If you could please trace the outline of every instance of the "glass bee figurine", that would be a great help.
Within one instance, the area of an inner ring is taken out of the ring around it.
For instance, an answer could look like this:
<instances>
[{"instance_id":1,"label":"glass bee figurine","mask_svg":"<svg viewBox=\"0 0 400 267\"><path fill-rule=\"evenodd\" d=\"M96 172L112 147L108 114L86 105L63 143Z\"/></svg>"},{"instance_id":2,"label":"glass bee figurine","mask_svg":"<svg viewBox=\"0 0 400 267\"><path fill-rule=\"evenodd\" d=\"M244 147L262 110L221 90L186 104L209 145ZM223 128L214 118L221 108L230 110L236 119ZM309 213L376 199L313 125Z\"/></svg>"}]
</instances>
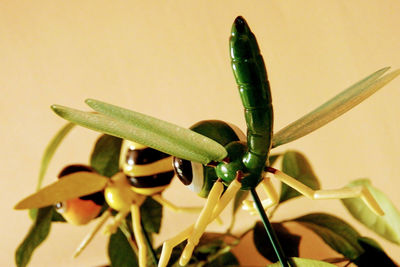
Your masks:
<instances>
[{"instance_id":1,"label":"glass bee figurine","mask_svg":"<svg viewBox=\"0 0 400 267\"><path fill-rule=\"evenodd\" d=\"M150 116L92 99L85 101L97 113L81 111L58 105L52 105L53 111L64 119L93 130L122 138L131 142L125 141L126 152L123 157L123 172L117 174L110 180L95 174L83 179L73 174L67 175L55 184L20 202L16 208L29 208L42 207L104 190L105 199L111 208L119 211L114 224L108 226L111 233L119 221L131 211L135 236L141 245L146 246L141 240L139 207L145 195L150 195L161 203L167 203L159 198L159 194L170 181L169 177L162 177L166 173L170 173L173 167L180 180L192 190L207 199L196 222L164 243L159 263L160 267L167 265L173 248L186 239L187 244L180 258L180 265L186 265L208 224L214 220L234 197L239 190L250 190L254 201L246 201L243 206L251 212L258 211L282 266L290 266L289 260L285 256L266 216L265 210L278 202L278 195L268 177L273 176L311 199L335 199L359 197L377 214L382 215L383 211L367 189L363 187L328 190L314 190L280 171L269 166L269 155L272 148L295 140L315 130L349 110L400 74L398 70L382 76L389 68L381 69L360 81L308 114L279 131L273 134L273 112L270 88L264 63L255 37L243 17L237 17L233 23L230 39L230 53L232 69L238 86L247 126L246 136L233 126L221 121L202 121L187 129ZM145 166L129 164L138 160L135 150L143 148L160 155L157 162L147 162ZM261 202L254 188L261 184L269 198ZM141 267L146 267L146 248L140 248L139 261ZM148 176L154 169L160 170L161 176L155 179L143 179L137 176ZM74 190L65 190L71 186ZM173 160L167 155L173 155Z\"/></svg>"},{"instance_id":2,"label":"glass bee figurine","mask_svg":"<svg viewBox=\"0 0 400 267\"><path fill-rule=\"evenodd\" d=\"M110 208L101 215L97 224L87 235L78 247L74 254L75 257L79 255L105 223L112 216L111 208L118 212L112 223L106 225L104 233L110 234L115 232L128 213L132 212L133 231L138 247L140 266L146 266L147 253L147 247L140 220L140 206L149 195L162 205L176 212L200 212L202 207L178 207L164 198L160 195L169 185L174 175L172 156L132 141L124 140L122 144L119 163L121 171L109 179L96 173L91 167L84 165L70 165L64 168L58 175L59 180L19 202L14 208L19 209L39 208L54 204L56 211L62 215L67 222L76 225L86 224L98 216L105 201ZM89 190L88 186L82 193L82 183L91 185Z\"/></svg>"}]
</instances>

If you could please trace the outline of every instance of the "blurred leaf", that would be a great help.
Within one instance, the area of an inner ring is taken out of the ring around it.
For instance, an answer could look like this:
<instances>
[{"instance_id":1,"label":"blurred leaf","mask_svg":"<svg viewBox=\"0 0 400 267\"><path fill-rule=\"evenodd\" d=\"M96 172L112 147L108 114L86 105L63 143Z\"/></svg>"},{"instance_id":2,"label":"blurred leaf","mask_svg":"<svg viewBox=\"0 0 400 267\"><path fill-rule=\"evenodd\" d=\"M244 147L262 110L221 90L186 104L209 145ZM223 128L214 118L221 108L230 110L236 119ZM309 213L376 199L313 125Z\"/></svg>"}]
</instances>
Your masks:
<instances>
[{"instance_id":1,"label":"blurred leaf","mask_svg":"<svg viewBox=\"0 0 400 267\"><path fill-rule=\"evenodd\" d=\"M128 241L122 231L118 228L117 232L111 235L109 240L108 249L108 255L111 263L111 267L132 267L139 266L138 263L137 257Z\"/></svg>"},{"instance_id":2,"label":"blurred leaf","mask_svg":"<svg viewBox=\"0 0 400 267\"><path fill-rule=\"evenodd\" d=\"M180 266L178 262L179 262L179 258L181 255L185 247L187 242L185 240L173 248L170 259L167 266L175 266L179 267ZM161 252L163 247L162 243L156 250L157 257L160 258ZM188 267L191 266L192 261L192 259L188 265ZM192 258L193 260L193 257Z\"/></svg>"},{"instance_id":3,"label":"blurred leaf","mask_svg":"<svg viewBox=\"0 0 400 267\"><path fill-rule=\"evenodd\" d=\"M320 189L320 185L318 179L314 173L310 164L307 159L302 153L295 151L288 151L284 153L282 163L282 171L292 177L311 188L315 190ZM279 204L290 199L301 195L299 192L290 187L283 183L281 183L281 190Z\"/></svg>"},{"instance_id":4,"label":"blurred leaf","mask_svg":"<svg viewBox=\"0 0 400 267\"><path fill-rule=\"evenodd\" d=\"M397 266L375 241L369 238L365 237L359 237L358 242L362 247L364 249L364 253L363 253L356 259L354 261L359 267L378 266L392 267L396 267Z\"/></svg>"},{"instance_id":5,"label":"blurred leaf","mask_svg":"<svg viewBox=\"0 0 400 267\"><path fill-rule=\"evenodd\" d=\"M141 216L142 221L146 231L150 233L159 233L160 228L161 224L162 214L162 205L157 202L150 197L147 197L143 204L142 204L140 208Z\"/></svg>"},{"instance_id":6,"label":"blurred leaf","mask_svg":"<svg viewBox=\"0 0 400 267\"><path fill-rule=\"evenodd\" d=\"M74 123L68 123L62 128L61 128L51 140L48 144L44 152L42 157L37 186L36 190L39 190L41 187L43 179L47 170L49 164L56 150L66 136L75 125Z\"/></svg>"},{"instance_id":7,"label":"blurred leaf","mask_svg":"<svg viewBox=\"0 0 400 267\"><path fill-rule=\"evenodd\" d=\"M236 195L234 199L233 210L233 216L235 215L239 207L241 207L242 201L246 199L250 192L249 190L239 190Z\"/></svg>"},{"instance_id":8,"label":"blurred leaf","mask_svg":"<svg viewBox=\"0 0 400 267\"><path fill-rule=\"evenodd\" d=\"M90 162L91 167L96 170L100 174L108 177L112 176L119 171L119 159L122 141L122 139L120 138L108 135L101 135L96 142L94 149L91 155Z\"/></svg>"},{"instance_id":9,"label":"blurred leaf","mask_svg":"<svg viewBox=\"0 0 400 267\"><path fill-rule=\"evenodd\" d=\"M52 206L53 211L52 213L52 217L51 221L54 222L66 222L66 221L62 215L56 211L54 206Z\"/></svg>"},{"instance_id":10,"label":"blurred leaf","mask_svg":"<svg viewBox=\"0 0 400 267\"><path fill-rule=\"evenodd\" d=\"M363 253L363 248L358 244L358 239L360 236L358 232L345 222L338 218L328 214L322 213L313 213L300 217L296 218L290 221L295 221L308 228L322 238L326 244L336 251L340 253L350 260L353 260Z\"/></svg>"},{"instance_id":11,"label":"blurred leaf","mask_svg":"<svg viewBox=\"0 0 400 267\"><path fill-rule=\"evenodd\" d=\"M207 254L213 254L217 252L225 242L223 242L224 234L208 232L207 232L202 235L196 248L196 251L200 253Z\"/></svg>"},{"instance_id":12,"label":"blurred leaf","mask_svg":"<svg viewBox=\"0 0 400 267\"><path fill-rule=\"evenodd\" d=\"M36 190L37 191L41 188L43 180L47 170L49 164L55 152L62 141L70 131L75 125L74 123L68 123L62 127L50 141L47 145L47 146L42 156L38 179ZM30 209L29 211L29 215L32 220L36 219L37 211L39 209Z\"/></svg>"},{"instance_id":13,"label":"blurred leaf","mask_svg":"<svg viewBox=\"0 0 400 267\"><path fill-rule=\"evenodd\" d=\"M233 253L229 251L223 254L222 254L215 259L208 263L209 264L204 265L204 267L222 267L220 266L228 267L239 266L239 263L237 259Z\"/></svg>"},{"instance_id":14,"label":"blurred leaf","mask_svg":"<svg viewBox=\"0 0 400 267\"><path fill-rule=\"evenodd\" d=\"M15 256L16 265L19 267L27 266L28 262L29 262L34 250L45 240L48 235L50 231L51 225L51 221L53 210L51 206L43 208L40 208L32 226L31 227L27 235L16 251Z\"/></svg>"},{"instance_id":15,"label":"blurred leaf","mask_svg":"<svg viewBox=\"0 0 400 267\"><path fill-rule=\"evenodd\" d=\"M295 263L296 267L334 267L336 266L329 263L321 261L308 259L303 258L299 258L293 257L292 260ZM268 267L281 267L281 264L278 262L267 266Z\"/></svg>"},{"instance_id":16,"label":"blurred leaf","mask_svg":"<svg viewBox=\"0 0 400 267\"><path fill-rule=\"evenodd\" d=\"M385 213L385 216L380 216L371 211L360 198L356 198L342 199L342 202L352 215L355 218L370 229L393 243L400 244L400 215L399 211L385 194L376 188L372 186L368 179L359 179L348 184L349 187L362 186L366 186L369 190Z\"/></svg>"},{"instance_id":17,"label":"blurred leaf","mask_svg":"<svg viewBox=\"0 0 400 267\"><path fill-rule=\"evenodd\" d=\"M282 223L272 223L272 227L274 230L285 254L289 257L295 257L299 255L299 246L301 237L297 235L290 233L287 229ZM255 245L259 253L267 259L272 262L278 261L278 259L272 246L269 240L269 238L262 223L263 222L258 221L254 226L253 239Z\"/></svg>"},{"instance_id":18,"label":"blurred leaf","mask_svg":"<svg viewBox=\"0 0 400 267\"><path fill-rule=\"evenodd\" d=\"M269 166L273 166L275 163L279 158L280 156L281 158L282 154L273 154L269 156Z\"/></svg>"},{"instance_id":19,"label":"blurred leaf","mask_svg":"<svg viewBox=\"0 0 400 267\"><path fill-rule=\"evenodd\" d=\"M231 232L231 231L235 224L236 220L236 213L241 206L242 205L242 201L246 199L250 192L249 190L239 190L236 194L235 196L233 205L232 212L231 222L227 230L227 232Z\"/></svg>"},{"instance_id":20,"label":"blurred leaf","mask_svg":"<svg viewBox=\"0 0 400 267\"><path fill-rule=\"evenodd\" d=\"M340 116L360 103L384 86L400 74L400 70L396 70L380 78L378 78L390 68L388 67L377 71L351 86L317 108L274 134L272 142L272 147L276 147L283 144L293 141L314 131Z\"/></svg>"}]
</instances>

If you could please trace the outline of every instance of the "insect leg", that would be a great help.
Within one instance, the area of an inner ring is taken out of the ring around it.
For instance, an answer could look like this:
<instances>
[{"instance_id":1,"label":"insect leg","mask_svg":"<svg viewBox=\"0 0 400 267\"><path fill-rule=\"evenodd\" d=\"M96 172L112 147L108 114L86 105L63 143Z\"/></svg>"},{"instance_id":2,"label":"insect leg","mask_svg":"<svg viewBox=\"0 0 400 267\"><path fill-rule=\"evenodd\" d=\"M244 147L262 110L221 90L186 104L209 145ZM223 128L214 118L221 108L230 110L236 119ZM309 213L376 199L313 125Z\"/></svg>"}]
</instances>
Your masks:
<instances>
[{"instance_id":1,"label":"insect leg","mask_svg":"<svg viewBox=\"0 0 400 267\"><path fill-rule=\"evenodd\" d=\"M174 237L164 242L163 245L161 255L159 261L158 267L163 267L167 266L169 260L172 252L173 248L182 242L189 237L193 230L194 226L194 224L193 224L187 228L183 231Z\"/></svg>"},{"instance_id":2,"label":"insect leg","mask_svg":"<svg viewBox=\"0 0 400 267\"><path fill-rule=\"evenodd\" d=\"M261 184L268 197L268 198L262 201L262 205L264 210L266 210L274 205L278 202L279 198L279 197L276 191L271 182L271 178L266 176L262 180ZM244 200L243 203L243 209L248 211L252 214L256 214L257 210L254 201L248 200Z\"/></svg>"},{"instance_id":3,"label":"insect leg","mask_svg":"<svg viewBox=\"0 0 400 267\"><path fill-rule=\"evenodd\" d=\"M140 209L139 205L135 204L131 204L131 213L133 229L134 234L136 242L137 242L138 246L139 256L138 254L139 262L139 266L142 267L146 267L147 265L147 248L145 239L142 232L140 213Z\"/></svg>"},{"instance_id":4,"label":"insect leg","mask_svg":"<svg viewBox=\"0 0 400 267\"><path fill-rule=\"evenodd\" d=\"M269 166L267 172L273 173L276 178L298 191L305 196L311 199L340 199L349 198L360 197L371 210L378 215L383 215L384 213L375 199L370 192L365 186L353 187L346 187L338 189L326 190L314 190L308 187L294 178L280 171L270 167Z\"/></svg>"},{"instance_id":5,"label":"insect leg","mask_svg":"<svg viewBox=\"0 0 400 267\"><path fill-rule=\"evenodd\" d=\"M194 227L194 223L176 236L171 239L164 242L161 255L159 262L159 267L163 267L167 266L170 256L172 252L173 248L186 239L193 233ZM237 192L241 187L240 183L236 178L229 186L224 193L213 210L208 223L211 223L213 220L218 218L218 216L228 203L233 199Z\"/></svg>"},{"instance_id":6,"label":"insect leg","mask_svg":"<svg viewBox=\"0 0 400 267\"><path fill-rule=\"evenodd\" d=\"M129 210L121 210L121 212L120 210L116 216L115 215L114 222L110 224L105 227L104 234L111 234L115 233L118 227L125 218L129 212Z\"/></svg>"},{"instance_id":7,"label":"insect leg","mask_svg":"<svg viewBox=\"0 0 400 267\"><path fill-rule=\"evenodd\" d=\"M210 222L217 218L220 214L234 197L241 187L241 183L236 178L228 187L222 196L214 209Z\"/></svg>"},{"instance_id":8,"label":"insect leg","mask_svg":"<svg viewBox=\"0 0 400 267\"><path fill-rule=\"evenodd\" d=\"M111 215L111 213L110 209L108 209L100 216L99 221L93 229L87 234L78 247L75 251L73 255L74 258L79 256L81 253L87 246L88 245L95 235L100 229Z\"/></svg>"},{"instance_id":9,"label":"insect leg","mask_svg":"<svg viewBox=\"0 0 400 267\"><path fill-rule=\"evenodd\" d=\"M206 202L204 207L199 216L195 224L192 232L187 241L188 241L186 246L181 256L180 261L180 265L184 266L189 262L195 246L197 245L201 236L204 232L206 227L210 222L212 215L214 209L218 202L223 191L223 186L222 181L218 180L213 186L209 194Z\"/></svg>"},{"instance_id":10,"label":"insect leg","mask_svg":"<svg viewBox=\"0 0 400 267\"><path fill-rule=\"evenodd\" d=\"M162 205L163 206L175 212L180 212L197 213L201 212L202 208L203 207L179 207L162 197L160 194L155 194L157 195L152 195L152 198Z\"/></svg>"}]
</instances>

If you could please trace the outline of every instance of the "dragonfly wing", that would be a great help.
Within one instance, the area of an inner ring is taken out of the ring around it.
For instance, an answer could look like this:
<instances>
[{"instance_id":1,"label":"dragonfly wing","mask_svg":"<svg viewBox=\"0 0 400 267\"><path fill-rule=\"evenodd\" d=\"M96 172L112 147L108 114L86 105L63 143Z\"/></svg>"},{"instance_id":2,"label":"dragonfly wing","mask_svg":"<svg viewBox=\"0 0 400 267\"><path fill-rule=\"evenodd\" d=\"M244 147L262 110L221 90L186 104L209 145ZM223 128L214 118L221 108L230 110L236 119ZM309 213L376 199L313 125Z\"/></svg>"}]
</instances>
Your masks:
<instances>
[{"instance_id":1,"label":"dragonfly wing","mask_svg":"<svg viewBox=\"0 0 400 267\"><path fill-rule=\"evenodd\" d=\"M393 71L382 77L381 76L390 68L388 67L377 71L343 91L336 96L309 113L285 127L281 130L274 134L272 142L272 147L276 147L295 140L312 132L340 116L360 103L398 76L400 75L400 70Z\"/></svg>"},{"instance_id":2,"label":"dragonfly wing","mask_svg":"<svg viewBox=\"0 0 400 267\"><path fill-rule=\"evenodd\" d=\"M20 201L15 207L15 209L24 209L39 208L55 204L55 203L91 194L100 191L104 189L109 179L98 174L86 172L78 172L64 176L63 178L43 188L37 192Z\"/></svg>"},{"instance_id":3,"label":"dragonfly wing","mask_svg":"<svg viewBox=\"0 0 400 267\"><path fill-rule=\"evenodd\" d=\"M52 108L57 114L65 119L85 127L91 129L140 143L155 149L174 156L188 160L206 164L212 161L220 161L226 157L227 153L224 147L215 141L209 138L190 130L170 123L153 117L95 100L87 100L86 102L95 110L103 114L95 114L53 104Z\"/></svg>"}]
</instances>

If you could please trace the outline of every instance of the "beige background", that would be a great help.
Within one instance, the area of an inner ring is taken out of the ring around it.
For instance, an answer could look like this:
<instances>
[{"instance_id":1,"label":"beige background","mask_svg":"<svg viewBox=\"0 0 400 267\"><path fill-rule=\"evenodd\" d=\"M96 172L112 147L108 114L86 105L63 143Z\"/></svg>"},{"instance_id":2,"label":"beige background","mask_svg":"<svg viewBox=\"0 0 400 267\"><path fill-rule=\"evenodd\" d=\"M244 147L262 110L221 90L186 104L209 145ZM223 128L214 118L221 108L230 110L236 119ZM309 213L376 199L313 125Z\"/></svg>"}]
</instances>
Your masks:
<instances>
[{"instance_id":1,"label":"beige background","mask_svg":"<svg viewBox=\"0 0 400 267\"><path fill-rule=\"evenodd\" d=\"M1 225L0 266L13 266L14 250L27 232L30 224L26 212L12 210L12 206L20 199L34 191L41 155L48 141L65 122L50 111L49 106L54 103L85 109L84 99L90 97L125 106L187 127L198 120L215 118L229 121L243 128L245 124L229 61L228 40L231 25L236 15L244 15L256 35L266 62L272 88L276 131L356 81L378 69L387 66L400 67L400 2L396 0L342 1L75 1L1 1L0 5L0 79L1 163L3 172L1 182ZM324 188L339 188L355 178L368 177L400 207L399 125L400 79L397 79L366 102L341 118L309 136L276 150L299 149L308 156ZM54 225L47 242L36 251L30 266L95 266L105 263L106 238L100 234L78 260L72 260L70 255L84 235L93 225L78 227L63 225ZM78 127L71 134L55 156L45 181L50 184L61 167L68 163L87 162L91 146L98 134ZM354 222L338 200L320 201L303 200L285 204L276 214L275 220L289 218L316 211L332 212L349 221ZM172 236L184 226L194 221L196 216L175 215L167 212L159 241ZM200 204L204 202L176 181L164 195L174 203ZM378 239L395 260L400 261L400 247ZM253 223L256 219L241 213L237 232ZM374 234L355 223L361 233L376 238ZM246 264L262 265L255 261ZM212 225L213 230L222 229Z\"/></svg>"}]
</instances>

